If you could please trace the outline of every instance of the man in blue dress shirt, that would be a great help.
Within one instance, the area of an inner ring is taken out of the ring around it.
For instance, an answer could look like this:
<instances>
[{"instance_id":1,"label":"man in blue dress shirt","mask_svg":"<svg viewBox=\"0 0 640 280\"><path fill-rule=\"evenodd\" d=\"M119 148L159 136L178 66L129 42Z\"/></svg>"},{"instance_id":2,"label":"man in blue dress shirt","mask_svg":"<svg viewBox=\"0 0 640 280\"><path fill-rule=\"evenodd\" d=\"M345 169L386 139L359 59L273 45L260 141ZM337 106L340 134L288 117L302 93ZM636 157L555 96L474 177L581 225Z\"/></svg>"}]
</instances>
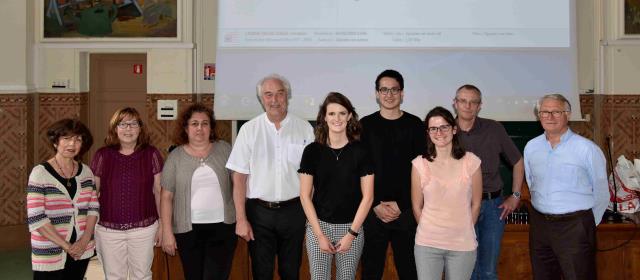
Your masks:
<instances>
[{"instance_id":1,"label":"man in blue dress shirt","mask_svg":"<svg viewBox=\"0 0 640 280\"><path fill-rule=\"evenodd\" d=\"M530 189L533 208L530 217L530 254L534 279L596 279L596 227L600 222L610 198L606 174L606 160L601 150L595 143L569 130L568 121L572 107L565 97L559 94L549 94L541 98L536 106L536 112L545 133L529 141L524 150L526 180Z\"/></svg>"}]
</instances>

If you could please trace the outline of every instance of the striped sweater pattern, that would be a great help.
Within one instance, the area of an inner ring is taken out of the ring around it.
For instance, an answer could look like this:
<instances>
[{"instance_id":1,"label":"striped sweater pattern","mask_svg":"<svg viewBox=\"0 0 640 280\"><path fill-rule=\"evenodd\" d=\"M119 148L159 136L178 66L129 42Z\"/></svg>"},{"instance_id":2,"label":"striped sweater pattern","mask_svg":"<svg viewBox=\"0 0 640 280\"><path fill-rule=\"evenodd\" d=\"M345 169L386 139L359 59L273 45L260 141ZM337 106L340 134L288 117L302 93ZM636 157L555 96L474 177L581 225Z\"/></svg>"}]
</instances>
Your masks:
<instances>
[{"instance_id":1,"label":"striped sweater pattern","mask_svg":"<svg viewBox=\"0 0 640 280\"><path fill-rule=\"evenodd\" d=\"M37 271L53 271L63 269L66 261L66 253L62 248L39 233L37 229L48 223L52 225L60 236L64 237L66 241L70 241L74 226L79 240L86 228L87 215L99 216L99 206L93 173L87 165L82 164L82 171L75 177L78 187L73 200L64 186L41 165L35 166L30 174L27 189L27 221L31 235L32 257L32 270ZM85 251L81 259L90 258L94 253L93 247Z\"/></svg>"}]
</instances>

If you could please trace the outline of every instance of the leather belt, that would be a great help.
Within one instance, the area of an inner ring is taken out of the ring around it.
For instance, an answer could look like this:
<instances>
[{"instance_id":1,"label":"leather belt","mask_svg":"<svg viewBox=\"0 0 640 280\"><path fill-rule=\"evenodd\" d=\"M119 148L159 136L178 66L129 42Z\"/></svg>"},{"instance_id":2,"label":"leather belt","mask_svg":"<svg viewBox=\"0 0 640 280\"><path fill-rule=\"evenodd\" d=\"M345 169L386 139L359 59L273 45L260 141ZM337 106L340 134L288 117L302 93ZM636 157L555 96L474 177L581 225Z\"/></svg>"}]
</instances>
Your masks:
<instances>
[{"instance_id":1,"label":"leather belt","mask_svg":"<svg viewBox=\"0 0 640 280\"><path fill-rule=\"evenodd\" d=\"M276 202L266 201L257 198L251 199L248 200L254 201L260 205L266 208L271 209L277 209L291 205L297 202L299 202L299 197L296 197L289 200Z\"/></svg>"},{"instance_id":2,"label":"leather belt","mask_svg":"<svg viewBox=\"0 0 640 280\"><path fill-rule=\"evenodd\" d=\"M489 200L497 198L502 196L501 191L502 190L496 190L498 191L490 192L483 192L482 197L483 200Z\"/></svg>"},{"instance_id":3,"label":"leather belt","mask_svg":"<svg viewBox=\"0 0 640 280\"><path fill-rule=\"evenodd\" d=\"M577 217L591 212L592 210L590 209L580 210L572 212L560 214L548 214L542 213L537 210L533 208L535 212L536 212L542 216L545 220L550 221L562 221Z\"/></svg>"}]
</instances>

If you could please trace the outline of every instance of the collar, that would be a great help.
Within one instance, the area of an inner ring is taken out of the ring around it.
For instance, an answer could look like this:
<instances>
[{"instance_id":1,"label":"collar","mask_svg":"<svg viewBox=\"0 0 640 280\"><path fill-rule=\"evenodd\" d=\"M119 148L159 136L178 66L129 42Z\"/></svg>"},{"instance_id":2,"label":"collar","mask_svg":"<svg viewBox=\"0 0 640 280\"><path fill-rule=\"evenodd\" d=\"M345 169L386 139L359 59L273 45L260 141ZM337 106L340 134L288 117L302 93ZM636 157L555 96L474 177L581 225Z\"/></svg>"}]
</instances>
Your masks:
<instances>
[{"instance_id":1,"label":"collar","mask_svg":"<svg viewBox=\"0 0 640 280\"><path fill-rule=\"evenodd\" d=\"M394 121L399 120L403 118L404 118L406 112L402 110L400 110L400 116L398 118L394 119L388 119L383 116L381 112L381 110L379 110L376 112L379 118L385 121Z\"/></svg>"},{"instance_id":2,"label":"collar","mask_svg":"<svg viewBox=\"0 0 640 280\"><path fill-rule=\"evenodd\" d=\"M276 128L275 123L271 122L268 117L266 112L264 112L263 115L263 119L265 123L271 127ZM290 120L290 113L287 112L286 116L285 117L280 123L280 128L283 128Z\"/></svg>"},{"instance_id":3,"label":"collar","mask_svg":"<svg viewBox=\"0 0 640 280\"><path fill-rule=\"evenodd\" d=\"M462 130L458 125L458 128L459 132L470 134L476 130L482 128L484 122L483 119L477 116L476 117L470 129L467 131ZM456 117L456 124L458 124L458 117Z\"/></svg>"},{"instance_id":4,"label":"collar","mask_svg":"<svg viewBox=\"0 0 640 280\"><path fill-rule=\"evenodd\" d=\"M561 135L560 140L560 141L556 147L567 142L575 133L569 128L568 128L566 132ZM549 145L550 143L546 135L546 131L545 134L545 140Z\"/></svg>"}]
</instances>

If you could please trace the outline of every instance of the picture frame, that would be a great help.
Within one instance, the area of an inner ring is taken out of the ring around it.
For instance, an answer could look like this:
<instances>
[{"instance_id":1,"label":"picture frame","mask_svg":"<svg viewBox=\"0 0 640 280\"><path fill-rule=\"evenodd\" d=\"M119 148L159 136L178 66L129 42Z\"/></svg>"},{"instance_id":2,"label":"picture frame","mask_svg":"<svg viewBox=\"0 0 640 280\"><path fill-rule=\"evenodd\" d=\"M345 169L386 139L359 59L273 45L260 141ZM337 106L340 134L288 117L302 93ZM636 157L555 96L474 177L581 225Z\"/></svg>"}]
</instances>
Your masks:
<instances>
[{"instance_id":1,"label":"picture frame","mask_svg":"<svg viewBox=\"0 0 640 280\"><path fill-rule=\"evenodd\" d=\"M615 2L618 4L617 11L617 17L618 19L616 31L617 39L640 39L640 0L619 0Z\"/></svg>"},{"instance_id":2,"label":"picture frame","mask_svg":"<svg viewBox=\"0 0 640 280\"><path fill-rule=\"evenodd\" d=\"M183 0L39 0L40 20L39 24L40 42L120 42L124 41L143 42L149 41L156 42L177 42L182 40Z\"/></svg>"}]
</instances>

